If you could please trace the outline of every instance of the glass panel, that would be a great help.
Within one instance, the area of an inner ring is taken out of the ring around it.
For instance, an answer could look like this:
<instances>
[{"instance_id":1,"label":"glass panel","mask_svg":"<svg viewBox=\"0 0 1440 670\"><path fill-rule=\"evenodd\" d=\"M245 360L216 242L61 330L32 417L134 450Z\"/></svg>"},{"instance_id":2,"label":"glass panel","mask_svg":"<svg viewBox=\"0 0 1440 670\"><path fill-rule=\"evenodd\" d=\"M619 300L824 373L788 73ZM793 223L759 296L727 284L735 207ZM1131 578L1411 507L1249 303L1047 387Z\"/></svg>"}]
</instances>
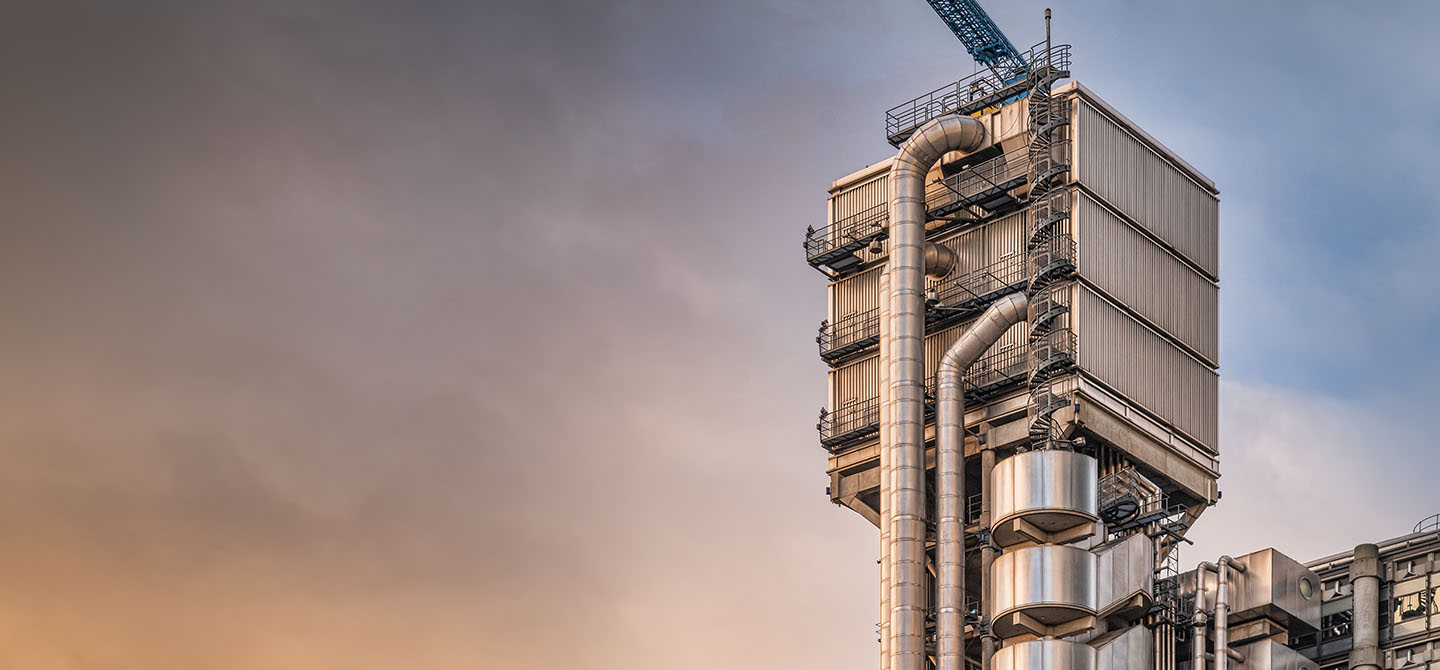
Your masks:
<instances>
[{"instance_id":1,"label":"glass panel","mask_svg":"<svg viewBox=\"0 0 1440 670\"><path fill-rule=\"evenodd\" d=\"M1399 623L1421 618L1428 614L1427 592L1421 591L1417 592L1399 596L1393 599L1392 616L1392 621Z\"/></svg>"},{"instance_id":2,"label":"glass panel","mask_svg":"<svg viewBox=\"0 0 1440 670\"><path fill-rule=\"evenodd\" d=\"M1322 617L1321 626L1321 641L1350 637L1351 633L1351 627L1352 611L1343 611Z\"/></svg>"}]
</instances>

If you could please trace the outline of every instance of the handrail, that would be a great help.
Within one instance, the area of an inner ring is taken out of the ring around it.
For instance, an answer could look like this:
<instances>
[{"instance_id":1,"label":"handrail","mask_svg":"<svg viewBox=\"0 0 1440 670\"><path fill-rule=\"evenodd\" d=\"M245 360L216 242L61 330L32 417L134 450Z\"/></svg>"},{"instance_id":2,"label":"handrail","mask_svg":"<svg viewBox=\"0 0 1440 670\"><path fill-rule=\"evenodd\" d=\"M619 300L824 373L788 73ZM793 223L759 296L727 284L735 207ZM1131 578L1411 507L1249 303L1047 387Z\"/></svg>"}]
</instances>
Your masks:
<instances>
[{"instance_id":1,"label":"handrail","mask_svg":"<svg viewBox=\"0 0 1440 670\"><path fill-rule=\"evenodd\" d=\"M998 297L997 293L1024 283L1027 275L1026 257L1018 252L999 259L981 268L949 278L942 279L936 288L935 299L937 303L934 307L942 310L971 311L983 309L985 303Z\"/></svg>"},{"instance_id":2,"label":"handrail","mask_svg":"<svg viewBox=\"0 0 1440 670\"><path fill-rule=\"evenodd\" d=\"M917 128L930 120L946 114L954 113L969 114L1020 96L1028 87L1028 78L1003 80L992 72L982 71L931 91L889 109L886 113L886 132L891 143L897 145L902 142ZM1049 66L1057 70L1068 71L1071 64L1071 45L1054 45L1050 50ZM1045 64L1045 44L1041 42L1030 48L1025 55L1026 62L1031 63L1032 72Z\"/></svg>"},{"instance_id":3,"label":"handrail","mask_svg":"<svg viewBox=\"0 0 1440 670\"><path fill-rule=\"evenodd\" d=\"M816 426L822 446L832 452L861 441L878 432L879 416L879 399L878 394L832 411L822 409ZM968 369L963 379L964 392L973 399L982 400L1003 388L1023 384L1026 370L1026 347L1022 345L1000 351L980 359ZM933 416L936 381L933 375L925 379L926 417Z\"/></svg>"},{"instance_id":4,"label":"handrail","mask_svg":"<svg viewBox=\"0 0 1440 670\"><path fill-rule=\"evenodd\" d=\"M821 357L828 359L833 352L858 346L862 349L878 342L879 330L879 308L877 307L843 317L833 324L826 322L822 323L816 341L819 346Z\"/></svg>"},{"instance_id":5,"label":"handrail","mask_svg":"<svg viewBox=\"0 0 1440 670\"><path fill-rule=\"evenodd\" d=\"M888 203L881 203L844 218L828 226L807 229L804 244L807 260L811 260L850 243L868 244L871 240L883 238L887 234Z\"/></svg>"},{"instance_id":6,"label":"handrail","mask_svg":"<svg viewBox=\"0 0 1440 670\"><path fill-rule=\"evenodd\" d=\"M926 190L927 209L934 210L964 198L972 196L1015 179L1027 177L1029 165L1028 147L1022 146L932 183Z\"/></svg>"}]
</instances>

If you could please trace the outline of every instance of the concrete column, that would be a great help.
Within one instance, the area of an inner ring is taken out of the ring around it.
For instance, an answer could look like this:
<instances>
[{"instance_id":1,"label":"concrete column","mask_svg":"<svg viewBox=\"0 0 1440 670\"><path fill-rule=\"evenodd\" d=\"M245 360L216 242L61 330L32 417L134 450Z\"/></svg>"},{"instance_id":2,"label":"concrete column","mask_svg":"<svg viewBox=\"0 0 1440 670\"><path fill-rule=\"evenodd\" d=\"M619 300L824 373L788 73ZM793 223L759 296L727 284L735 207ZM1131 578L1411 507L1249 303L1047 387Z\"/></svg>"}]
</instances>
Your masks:
<instances>
[{"instance_id":1,"label":"concrete column","mask_svg":"<svg viewBox=\"0 0 1440 670\"><path fill-rule=\"evenodd\" d=\"M1379 670L1380 664L1379 639L1380 573L1379 548L1374 544L1362 544L1355 547L1350 570L1350 579L1352 587L1353 612L1352 623L1353 647L1349 657L1350 670Z\"/></svg>"}]
</instances>

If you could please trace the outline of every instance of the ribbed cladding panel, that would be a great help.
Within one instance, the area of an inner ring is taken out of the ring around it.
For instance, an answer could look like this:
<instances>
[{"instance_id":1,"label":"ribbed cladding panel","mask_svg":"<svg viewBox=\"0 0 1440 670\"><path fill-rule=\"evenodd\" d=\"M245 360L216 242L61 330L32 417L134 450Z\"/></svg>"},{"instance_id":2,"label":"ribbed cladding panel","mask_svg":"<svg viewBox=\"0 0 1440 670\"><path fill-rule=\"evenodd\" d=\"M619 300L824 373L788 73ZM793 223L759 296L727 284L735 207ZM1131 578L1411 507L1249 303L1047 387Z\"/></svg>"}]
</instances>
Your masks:
<instances>
[{"instance_id":1,"label":"ribbed cladding panel","mask_svg":"<svg viewBox=\"0 0 1440 670\"><path fill-rule=\"evenodd\" d=\"M951 277L991 267L996 263L1007 258L1021 265L1025 263L1025 243L1028 236L1028 211L1022 210L1002 216L981 226L937 236L934 241L948 247L957 254L957 263ZM933 286L945 280L927 280L927 286Z\"/></svg>"},{"instance_id":2,"label":"ribbed cladding panel","mask_svg":"<svg viewBox=\"0 0 1440 670\"><path fill-rule=\"evenodd\" d=\"M883 267L876 267L863 272L845 277L830 284L831 298L830 303L832 311L829 317L831 323L836 323L849 316L879 307L879 280Z\"/></svg>"},{"instance_id":3,"label":"ribbed cladding panel","mask_svg":"<svg viewBox=\"0 0 1440 670\"><path fill-rule=\"evenodd\" d=\"M888 179L888 172L884 172L836 193L830 197L828 226L887 203L889 198ZM856 253L863 263L884 257L884 253L878 254L869 253L868 247Z\"/></svg>"},{"instance_id":4,"label":"ribbed cladding panel","mask_svg":"<svg viewBox=\"0 0 1440 670\"><path fill-rule=\"evenodd\" d=\"M830 411L837 411L849 405L879 396L880 365L878 355L865 358L833 370L829 371L830 389Z\"/></svg>"},{"instance_id":5,"label":"ribbed cladding panel","mask_svg":"<svg viewBox=\"0 0 1440 670\"><path fill-rule=\"evenodd\" d=\"M952 249L957 255L957 265L954 274L962 274L987 267L1004 258L1010 258L1020 264L1024 264L1024 249L1028 228L1028 211L1017 211L980 226L936 237L935 241ZM879 304L878 290L880 266L831 282L830 319L833 324L848 315L876 308ZM927 285L937 284L937 280L927 280Z\"/></svg>"},{"instance_id":6,"label":"ribbed cladding panel","mask_svg":"<svg viewBox=\"0 0 1440 670\"><path fill-rule=\"evenodd\" d=\"M881 174L837 193L830 198L830 219L826 224L832 224L851 216L888 202L888 173Z\"/></svg>"},{"instance_id":7,"label":"ribbed cladding panel","mask_svg":"<svg viewBox=\"0 0 1440 670\"><path fill-rule=\"evenodd\" d=\"M1218 286L1137 231L1106 207L1083 193L1077 192L1078 202L1074 210L1078 241L1080 273L1110 296L1141 315L1165 332L1200 353L1213 367L1218 364Z\"/></svg>"},{"instance_id":8,"label":"ribbed cladding panel","mask_svg":"<svg viewBox=\"0 0 1440 670\"><path fill-rule=\"evenodd\" d=\"M1078 364L1103 383L1211 449L1216 449L1218 437L1218 374L1205 364L1190 356L1088 288L1078 285L1074 317L1077 323Z\"/></svg>"},{"instance_id":9,"label":"ribbed cladding panel","mask_svg":"<svg viewBox=\"0 0 1440 670\"><path fill-rule=\"evenodd\" d=\"M872 355L829 371L830 388L829 395L831 412L837 410L849 403L862 401L879 395L879 370L878 355ZM969 326L972 321L940 331L927 334L925 341L926 380L935 375L941 357ZM1025 347L1028 324L1020 323L1010 329L986 352L985 356Z\"/></svg>"},{"instance_id":10,"label":"ribbed cladding panel","mask_svg":"<svg viewBox=\"0 0 1440 670\"><path fill-rule=\"evenodd\" d=\"M1093 106L1082 101L1079 107L1076 137L1077 179L1212 276L1218 276L1218 200L1208 191Z\"/></svg>"}]
</instances>

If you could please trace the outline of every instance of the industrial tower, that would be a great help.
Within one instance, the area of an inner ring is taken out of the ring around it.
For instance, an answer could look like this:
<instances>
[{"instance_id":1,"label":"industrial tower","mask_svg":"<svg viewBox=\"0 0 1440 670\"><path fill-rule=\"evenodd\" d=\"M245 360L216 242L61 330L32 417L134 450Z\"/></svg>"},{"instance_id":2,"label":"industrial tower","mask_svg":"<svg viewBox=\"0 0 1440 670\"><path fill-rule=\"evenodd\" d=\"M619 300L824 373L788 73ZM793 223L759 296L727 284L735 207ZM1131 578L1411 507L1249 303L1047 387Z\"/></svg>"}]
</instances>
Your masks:
<instances>
[{"instance_id":1,"label":"industrial tower","mask_svg":"<svg viewBox=\"0 0 1440 670\"><path fill-rule=\"evenodd\" d=\"M806 260L829 279L826 314L816 340L828 373L829 397L816 429L828 456L829 496L878 527L880 539L880 666L887 670L1440 670L1440 515L1426 520L1407 536L1302 564L1272 549L1206 561L1182 573L1178 554L1189 528L1218 497L1218 191L1209 179L1070 76L1070 46L1047 41L1018 52L974 0L927 0L985 71L898 105L886 113L886 136L898 153L831 184L825 226L806 230Z\"/></svg>"},{"instance_id":2,"label":"industrial tower","mask_svg":"<svg viewBox=\"0 0 1440 670\"><path fill-rule=\"evenodd\" d=\"M820 443L830 454L831 496L881 528L881 667L897 670L1045 667L1059 657L1078 668L1108 667L1114 658L1145 657L1175 645L1181 609L1176 550L1190 524L1217 499L1217 191L1211 181L1080 84L1058 85L1070 75L1070 46L1044 43L1018 53L973 2L936 3L937 11L989 69L894 107L886 114L886 134L899 154L836 181L830 190L827 226L806 233L806 260L829 278L828 313L817 338L821 358L829 365L830 399L819 421Z\"/></svg>"}]
</instances>

